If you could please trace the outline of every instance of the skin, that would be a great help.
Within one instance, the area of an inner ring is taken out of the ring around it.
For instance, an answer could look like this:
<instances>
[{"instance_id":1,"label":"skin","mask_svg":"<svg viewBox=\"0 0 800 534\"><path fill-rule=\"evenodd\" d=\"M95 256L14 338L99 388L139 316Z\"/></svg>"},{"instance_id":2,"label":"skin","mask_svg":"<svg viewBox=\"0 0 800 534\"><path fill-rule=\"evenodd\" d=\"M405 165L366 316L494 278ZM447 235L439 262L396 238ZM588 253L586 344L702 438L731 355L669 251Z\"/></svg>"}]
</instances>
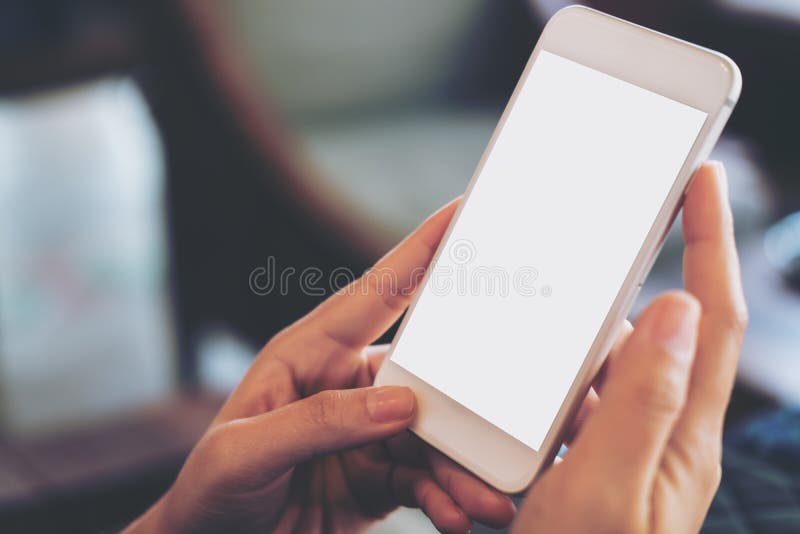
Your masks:
<instances>
[{"instance_id":1,"label":"skin","mask_svg":"<svg viewBox=\"0 0 800 534\"><path fill-rule=\"evenodd\" d=\"M409 388L370 386L387 348L370 346L404 311L455 210L455 201L436 213L376 265L376 270L393 269L399 285L391 293L362 278L277 335L265 347L188 458L172 488L126 532L360 532L400 505L421 508L441 532L466 532L475 520L498 527L509 525L516 510L509 500L406 432L417 406ZM708 164L698 172L684 205L685 289L656 298L633 327L627 323L569 435L570 449L565 459L543 475L528 493L513 526L515 532L691 532L699 529L720 480L721 431L746 321L724 173L720 164Z\"/></svg>"},{"instance_id":2,"label":"skin","mask_svg":"<svg viewBox=\"0 0 800 534\"><path fill-rule=\"evenodd\" d=\"M490 488L407 432L417 407L412 390L402 387L370 387L387 347L370 347L402 314L433 255L458 203L454 201L437 212L373 267L380 273L396 273L396 287L380 287L374 282L382 278L364 276L269 341L188 458L172 488L141 518L128 528L128 532L359 532L401 505L421 508L440 531L467 532L475 520L500 527L510 524L516 509L508 497Z\"/></svg>"},{"instance_id":3,"label":"skin","mask_svg":"<svg viewBox=\"0 0 800 534\"><path fill-rule=\"evenodd\" d=\"M548 471L530 490L515 521L513 532L658 532L671 533L698 532L720 482L723 421L733 384L747 315L741 284L724 170L720 164L711 163L698 170L683 209L685 291L670 292L657 298L639 318L634 329L629 326L610 356L598 388L599 396L588 399L582 411L588 412L564 460Z\"/></svg>"}]
</instances>

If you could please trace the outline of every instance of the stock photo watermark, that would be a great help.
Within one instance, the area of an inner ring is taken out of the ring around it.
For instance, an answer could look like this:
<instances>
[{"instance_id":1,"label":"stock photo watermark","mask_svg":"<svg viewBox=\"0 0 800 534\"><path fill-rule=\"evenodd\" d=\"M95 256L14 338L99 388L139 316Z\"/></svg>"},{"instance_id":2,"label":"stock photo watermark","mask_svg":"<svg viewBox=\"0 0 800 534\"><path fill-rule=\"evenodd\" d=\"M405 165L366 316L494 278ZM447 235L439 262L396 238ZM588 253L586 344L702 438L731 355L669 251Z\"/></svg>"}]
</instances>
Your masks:
<instances>
[{"instance_id":1,"label":"stock photo watermark","mask_svg":"<svg viewBox=\"0 0 800 534\"><path fill-rule=\"evenodd\" d=\"M249 288L255 294L261 296L273 294L285 296L297 291L310 296L324 296L329 293L395 295L406 296L411 295L430 270L426 283L426 290L437 296L459 295L493 296L506 298L515 295L528 298L537 297L549 298L553 293L553 289L549 284L541 283L539 269L526 265L511 269L495 265L485 265L480 262L475 244L469 239L458 239L448 245L428 269L420 267L409 273L400 273L389 267L375 266L359 276L351 269L344 267L337 267L328 272L313 266L300 269L292 266L280 266L275 256L268 256L265 264L252 270L249 277Z\"/></svg>"}]
</instances>

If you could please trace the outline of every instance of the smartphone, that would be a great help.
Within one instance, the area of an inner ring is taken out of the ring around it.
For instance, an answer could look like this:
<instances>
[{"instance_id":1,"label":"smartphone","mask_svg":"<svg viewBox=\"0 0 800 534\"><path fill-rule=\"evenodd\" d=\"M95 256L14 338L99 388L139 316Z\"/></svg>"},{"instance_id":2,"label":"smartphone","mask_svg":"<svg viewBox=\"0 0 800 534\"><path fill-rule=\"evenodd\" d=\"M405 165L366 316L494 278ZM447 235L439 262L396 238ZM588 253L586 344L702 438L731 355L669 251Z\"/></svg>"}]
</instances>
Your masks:
<instances>
[{"instance_id":1,"label":"smartphone","mask_svg":"<svg viewBox=\"0 0 800 534\"><path fill-rule=\"evenodd\" d=\"M585 396L660 249L697 167L709 156L739 96L742 79L736 64L725 56L584 7L569 7L555 14L542 33L417 294L394 339L390 354L376 377L376 385L405 385L415 390L419 409L412 431L489 484L508 493L521 492L554 461L567 427Z\"/></svg>"}]
</instances>

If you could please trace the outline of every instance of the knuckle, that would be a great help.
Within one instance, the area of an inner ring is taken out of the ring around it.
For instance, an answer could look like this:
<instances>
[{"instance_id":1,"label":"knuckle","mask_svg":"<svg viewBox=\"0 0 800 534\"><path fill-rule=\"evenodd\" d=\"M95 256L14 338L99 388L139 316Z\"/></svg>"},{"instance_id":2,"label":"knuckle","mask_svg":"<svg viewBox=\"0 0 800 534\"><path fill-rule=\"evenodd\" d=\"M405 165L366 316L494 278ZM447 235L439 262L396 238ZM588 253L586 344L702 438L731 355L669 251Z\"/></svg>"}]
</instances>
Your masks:
<instances>
[{"instance_id":1,"label":"knuckle","mask_svg":"<svg viewBox=\"0 0 800 534\"><path fill-rule=\"evenodd\" d=\"M691 429L684 430L686 437L679 442L686 443L681 448L694 453L686 458L695 458L699 461L715 463L719 463L721 459L722 449L722 443L720 433L716 430L712 431L708 424L702 426L698 426Z\"/></svg>"},{"instance_id":2,"label":"knuckle","mask_svg":"<svg viewBox=\"0 0 800 534\"><path fill-rule=\"evenodd\" d=\"M745 303L731 305L721 310L716 314L715 321L724 330L732 333L741 338L747 329L749 322L749 313Z\"/></svg>"},{"instance_id":3,"label":"knuckle","mask_svg":"<svg viewBox=\"0 0 800 534\"><path fill-rule=\"evenodd\" d=\"M631 391L633 406L643 412L649 417L664 418L675 418L683 407L685 394L685 386L683 374L679 369L666 369L660 373L657 380L641 380L635 383Z\"/></svg>"},{"instance_id":4,"label":"knuckle","mask_svg":"<svg viewBox=\"0 0 800 534\"><path fill-rule=\"evenodd\" d=\"M731 329L738 334L743 335L748 327L749 321L749 313L747 307L743 304L733 308L733 309L729 315L728 322Z\"/></svg>"},{"instance_id":5,"label":"knuckle","mask_svg":"<svg viewBox=\"0 0 800 534\"><path fill-rule=\"evenodd\" d=\"M674 440L670 443L670 448L685 472L690 474L705 491L708 496L712 496L716 491L721 480L721 463L722 445L721 438L713 436L710 432L698 431L684 439Z\"/></svg>"},{"instance_id":6,"label":"knuckle","mask_svg":"<svg viewBox=\"0 0 800 534\"><path fill-rule=\"evenodd\" d=\"M231 434L227 424L223 424L214 428L203 438L204 446L203 448L210 457L214 458L225 458L229 456L235 444L231 438Z\"/></svg>"},{"instance_id":7,"label":"knuckle","mask_svg":"<svg viewBox=\"0 0 800 534\"><path fill-rule=\"evenodd\" d=\"M231 472L237 454L236 447L237 443L227 423L213 428L204 436L196 450L191 454L199 457L195 463L204 466L203 472L205 477L214 485L224 484L227 477Z\"/></svg>"},{"instance_id":8,"label":"knuckle","mask_svg":"<svg viewBox=\"0 0 800 534\"><path fill-rule=\"evenodd\" d=\"M293 354L292 345L295 336L296 326L292 325L283 329L270 338L257 354L256 358L251 367L251 369L264 364L269 361L279 361L284 364L291 359L286 356Z\"/></svg>"},{"instance_id":9,"label":"knuckle","mask_svg":"<svg viewBox=\"0 0 800 534\"><path fill-rule=\"evenodd\" d=\"M375 295L380 298L386 308L391 311L402 311L405 307L405 299L402 293L398 288L398 281L394 272L373 268L364 275L363 280L366 285L368 293Z\"/></svg>"},{"instance_id":10,"label":"knuckle","mask_svg":"<svg viewBox=\"0 0 800 534\"><path fill-rule=\"evenodd\" d=\"M336 428L342 426L344 422L344 410L341 408L343 397L342 393L337 391L323 391L312 396L309 405L309 416L313 425L322 428Z\"/></svg>"},{"instance_id":11,"label":"knuckle","mask_svg":"<svg viewBox=\"0 0 800 534\"><path fill-rule=\"evenodd\" d=\"M704 451L704 459L706 463L715 466L720 464L722 457L722 440L720 435L712 435L707 432L703 432L704 438L701 438L697 441L700 443L699 448Z\"/></svg>"},{"instance_id":12,"label":"knuckle","mask_svg":"<svg viewBox=\"0 0 800 534\"><path fill-rule=\"evenodd\" d=\"M243 470L242 455L239 439L234 425L230 423L225 423L214 428L203 438L200 458L193 464L200 467L201 473L200 475L205 482L204 486L216 489L213 491L231 491L242 486L247 480L249 475L247 471Z\"/></svg>"},{"instance_id":13,"label":"knuckle","mask_svg":"<svg viewBox=\"0 0 800 534\"><path fill-rule=\"evenodd\" d=\"M705 479L707 485L708 495L709 497L713 498L720 486L722 477L722 466L720 462L715 462L709 466Z\"/></svg>"},{"instance_id":14,"label":"knuckle","mask_svg":"<svg viewBox=\"0 0 800 534\"><path fill-rule=\"evenodd\" d=\"M721 439L713 439L707 438L698 443L689 457L693 471L697 474L701 486L705 489L708 496L713 496L720 484L722 471L721 466L721 456L722 446Z\"/></svg>"},{"instance_id":15,"label":"knuckle","mask_svg":"<svg viewBox=\"0 0 800 534\"><path fill-rule=\"evenodd\" d=\"M592 515L597 518L602 518L603 525L596 525L600 530L624 534L637 534L646 531L646 515L639 506L635 504L636 500L614 491L603 492L596 505L596 513Z\"/></svg>"}]
</instances>

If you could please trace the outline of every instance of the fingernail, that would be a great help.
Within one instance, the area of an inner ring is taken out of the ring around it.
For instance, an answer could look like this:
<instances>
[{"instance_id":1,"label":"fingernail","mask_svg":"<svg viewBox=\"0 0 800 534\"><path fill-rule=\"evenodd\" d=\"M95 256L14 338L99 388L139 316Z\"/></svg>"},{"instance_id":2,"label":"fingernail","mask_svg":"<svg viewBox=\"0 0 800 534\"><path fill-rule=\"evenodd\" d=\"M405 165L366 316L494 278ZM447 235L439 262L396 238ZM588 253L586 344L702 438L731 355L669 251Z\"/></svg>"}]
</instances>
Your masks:
<instances>
[{"instance_id":1,"label":"fingernail","mask_svg":"<svg viewBox=\"0 0 800 534\"><path fill-rule=\"evenodd\" d=\"M372 389L368 392L366 402L368 411L371 418L376 422L387 422L406 419L412 415L415 405L415 398L413 393L410 388L404 387L389 386Z\"/></svg>"},{"instance_id":2,"label":"fingernail","mask_svg":"<svg viewBox=\"0 0 800 534\"><path fill-rule=\"evenodd\" d=\"M690 353L694 348L700 312L699 304L694 300L688 297L676 297L669 300L660 316L660 320L655 325L653 331L654 338L660 345L674 353L679 354Z\"/></svg>"}]
</instances>

